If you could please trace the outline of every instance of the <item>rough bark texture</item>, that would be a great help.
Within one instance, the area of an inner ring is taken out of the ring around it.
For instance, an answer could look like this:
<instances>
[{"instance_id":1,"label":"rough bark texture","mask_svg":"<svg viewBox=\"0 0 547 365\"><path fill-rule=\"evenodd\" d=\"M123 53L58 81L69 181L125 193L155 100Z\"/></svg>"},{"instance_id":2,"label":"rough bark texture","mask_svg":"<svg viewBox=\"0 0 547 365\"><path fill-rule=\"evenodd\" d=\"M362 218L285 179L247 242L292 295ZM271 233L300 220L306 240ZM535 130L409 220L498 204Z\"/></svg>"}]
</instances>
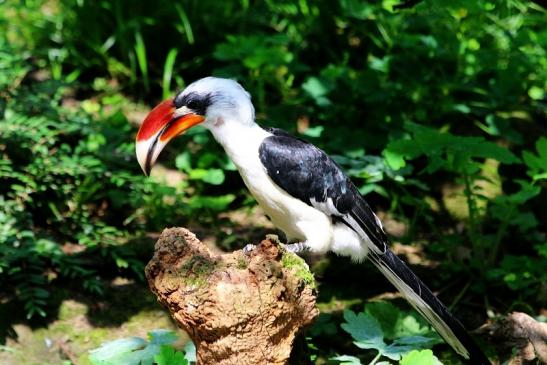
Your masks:
<instances>
[{"instance_id":1,"label":"rough bark texture","mask_svg":"<svg viewBox=\"0 0 547 365\"><path fill-rule=\"evenodd\" d=\"M156 244L154 256L146 268L146 275L151 289L156 295L160 303L166 307L180 327L186 331L196 344L198 365L219 364L306 364L310 361L291 352L295 338L319 313L315 303L315 283L303 259L280 248L276 237L269 236L247 255L241 251L215 256L188 230L181 228L171 228L164 231Z\"/></svg>"},{"instance_id":2,"label":"rough bark texture","mask_svg":"<svg viewBox=\"0 0 547 365\"><path fill-rule=\"evenodd\" d=\"M504 358L510 357L507 365L547 364L547 324L537 321L525 313L518 312L514 312L506 317L493 323L483 327L479 332L486 333L497 349L497 352ZM516 353L512 352L515 347L518 351Z\"/></svg>"}]
</instances>

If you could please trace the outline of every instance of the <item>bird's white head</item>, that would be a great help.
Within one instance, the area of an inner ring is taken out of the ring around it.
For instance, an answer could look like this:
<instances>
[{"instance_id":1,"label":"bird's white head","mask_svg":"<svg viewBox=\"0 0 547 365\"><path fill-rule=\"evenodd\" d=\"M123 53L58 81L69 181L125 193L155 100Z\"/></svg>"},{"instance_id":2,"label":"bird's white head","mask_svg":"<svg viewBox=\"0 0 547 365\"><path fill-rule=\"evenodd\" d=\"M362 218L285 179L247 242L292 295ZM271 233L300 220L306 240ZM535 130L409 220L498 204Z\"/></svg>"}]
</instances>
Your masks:
<instances>
[{"instance_id":1,"label":"bird's white head","mask_svg":"<svg viewBox=\"0 0 547 365\"><path fill-rule=\"evenodd\" d=\"M153 109L144 120L137 134L136 141L136 153L138 161L145 174L148 175L160 153L170 140L192 127L199 124L212 131L222 128L228 128L235 123L250 126L254 124L254 109L249 94L240 84L233 80L213 77L207 77L196 81L172 98L165 100Z\"/></svg>"}]
</instances>

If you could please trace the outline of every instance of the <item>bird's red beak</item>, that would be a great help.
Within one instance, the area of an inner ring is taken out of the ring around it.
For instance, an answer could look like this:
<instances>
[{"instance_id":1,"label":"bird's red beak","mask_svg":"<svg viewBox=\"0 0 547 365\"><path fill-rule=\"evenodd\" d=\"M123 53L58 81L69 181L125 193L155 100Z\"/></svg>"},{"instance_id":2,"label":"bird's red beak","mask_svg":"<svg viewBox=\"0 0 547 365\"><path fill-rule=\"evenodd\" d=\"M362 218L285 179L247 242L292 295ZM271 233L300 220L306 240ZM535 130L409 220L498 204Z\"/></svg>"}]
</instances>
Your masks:
<instances>
[{"instance_id":1,"label":"bird's red beak","mask_svg":"<svg viewBox=\"0 0 547 365\"><path fill-rule=\"evenodd\" d=\"M138 161L145 174L149 175L151 169L162 150L168 142L188 129L204 121L205 117L196 114L184 106L178 109L175 106L173 99L167 99L155 107L147 116L143 122L137 134L136 141L136 153Z\"/></svg>"}]
</instances>

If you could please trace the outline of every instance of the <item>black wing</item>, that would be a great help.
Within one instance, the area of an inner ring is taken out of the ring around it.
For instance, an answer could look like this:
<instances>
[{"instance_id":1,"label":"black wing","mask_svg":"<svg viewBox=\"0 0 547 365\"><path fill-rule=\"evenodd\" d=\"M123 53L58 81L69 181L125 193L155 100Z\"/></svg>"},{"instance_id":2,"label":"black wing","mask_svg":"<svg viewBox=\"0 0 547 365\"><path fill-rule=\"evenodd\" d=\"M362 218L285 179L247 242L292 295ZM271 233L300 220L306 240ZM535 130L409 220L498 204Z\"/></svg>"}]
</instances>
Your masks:
<instances>
[{"instance_id":1,"label":"black wing","mask_svg":"<svg viewBox=\"0 0 547 365\"><path fill-rule=\"evenodd\" d=\"M385 253L388 242L387 238L370 207L354 185L337 164L323 151L311 144L295 137L279 129L268 129L273 135L265 139L261 145L259 151L260 159L271 179L279 186L289 194L318 209L331 216L337 217L360 235L366 234L374 245L373 249L378 253ZM330 198L332 205L328 203Z\"/></svg>"}]
</instances>

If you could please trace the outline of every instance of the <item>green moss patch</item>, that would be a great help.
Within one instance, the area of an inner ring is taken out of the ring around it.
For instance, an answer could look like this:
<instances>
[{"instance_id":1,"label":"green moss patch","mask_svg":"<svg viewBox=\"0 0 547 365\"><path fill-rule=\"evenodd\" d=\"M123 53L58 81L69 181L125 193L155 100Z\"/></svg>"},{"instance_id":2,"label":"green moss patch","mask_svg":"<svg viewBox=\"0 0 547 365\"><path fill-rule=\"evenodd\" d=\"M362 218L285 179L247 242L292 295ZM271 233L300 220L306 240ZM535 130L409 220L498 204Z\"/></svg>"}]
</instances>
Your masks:
<instances>
[{"instance_id":1,"label":"green moss patch","mask_svg":"<svg viewBox=\"0 0 547 365\"><path fill-rule=\"evenodd\" d=\"M297 276L298 277L303 280L306 285L312 286L312 288L316 288L316 284L315 279L313 275L310 271L308 266L304 260L300 257L293 253L288 252L284 250L281 262L283 267L292 270L294 270Z\"/></svg>"}]
</instances>

